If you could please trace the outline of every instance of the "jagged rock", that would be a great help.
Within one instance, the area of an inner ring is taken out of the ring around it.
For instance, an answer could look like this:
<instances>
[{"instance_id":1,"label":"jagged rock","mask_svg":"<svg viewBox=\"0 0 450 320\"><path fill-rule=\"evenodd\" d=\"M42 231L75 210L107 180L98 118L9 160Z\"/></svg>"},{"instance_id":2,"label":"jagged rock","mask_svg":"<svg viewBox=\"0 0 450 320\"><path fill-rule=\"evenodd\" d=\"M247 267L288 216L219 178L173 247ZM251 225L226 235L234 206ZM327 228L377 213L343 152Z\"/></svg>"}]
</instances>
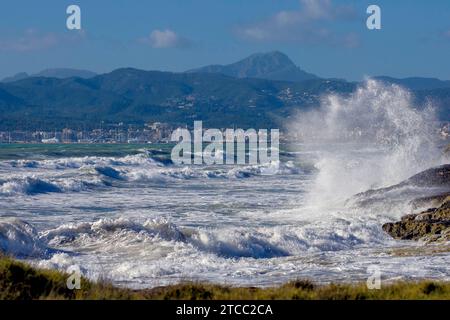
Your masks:
<instances>
[{"instance_id":1,"label":"jagged rock","mask_svg":"<svg viewBox=\"0 0 450 320\"><path fill-rule=\"evenodd\" d=\"M429 169L420 173L415 175L406 181L404 184L408 184L413 185L424 187L446 187L450 186L450 165L446 164L436 168Z\"/></svg>"},{"instance_id":2,"label":"jagged rock","mask_svg":"<svg viewBox=\"0 0 450 320\"><path fill-rule=\"evenodd\" d=\"M420 240L428 242L443 241L450 241L450 197L447 197L443 202L443 203L440 207L427 210L418 214L412 214L402 217L401 221L392 223L387 223L383 225L383 230L396 239L407 240Z\"/></svg>"},{"instance_id":3,"label":"jagged rock","mask_svg":"<svg viewBox=\"0 0 450 320\"><path fill-rule=\"evenodd\" d=\"M441 166L423 171L398 184L387 187L369 190L355 195L347 201L362 207L368 206L379 203L384 203L386 198L394 195L400 199L406 197L410 198L411 203L414 209L421 208L438 207L446 197L450 195L450 164L446 164ZM419 189L427 189L426 195Z\"/></svg>"}]
</instances>

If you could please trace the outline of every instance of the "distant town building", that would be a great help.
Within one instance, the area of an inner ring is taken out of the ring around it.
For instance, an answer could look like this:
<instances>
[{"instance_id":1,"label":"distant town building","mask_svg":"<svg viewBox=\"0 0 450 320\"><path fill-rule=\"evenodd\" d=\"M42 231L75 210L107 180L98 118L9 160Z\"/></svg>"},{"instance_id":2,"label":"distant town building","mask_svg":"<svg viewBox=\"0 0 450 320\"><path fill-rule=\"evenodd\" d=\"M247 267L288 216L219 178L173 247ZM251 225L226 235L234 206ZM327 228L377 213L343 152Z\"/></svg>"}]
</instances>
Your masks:
<instances>
[{"instance_id":1,"label":"distant town building","mask_svg":"<svg viewBox=\"0 0 450 320\"><path fill-rule=\"evenodd\" d=\"M58 140L55 136L54 138L44 139L41 140L42 143L47 144L54 144L59 143L59 138Z\"/></svg>"}]
</instances>

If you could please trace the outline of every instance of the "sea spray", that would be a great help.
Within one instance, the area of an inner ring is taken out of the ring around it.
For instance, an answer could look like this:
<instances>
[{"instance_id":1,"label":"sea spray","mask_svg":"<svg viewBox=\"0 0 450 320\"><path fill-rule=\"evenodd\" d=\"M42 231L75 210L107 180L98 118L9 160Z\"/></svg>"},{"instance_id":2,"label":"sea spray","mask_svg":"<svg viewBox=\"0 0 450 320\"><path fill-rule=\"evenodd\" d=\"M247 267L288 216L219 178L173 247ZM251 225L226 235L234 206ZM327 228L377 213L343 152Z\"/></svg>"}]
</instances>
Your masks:
<instances>
[{"instance_id":1,"label":"sea spray","mask_svg":"<svg viewBox=\"0 0 450 320\"><path fill-rule=\"evenodd\" d=\"M442 163L441 155L437 147L434 111L432 105L420 106L415 105L413 94L398 85L389 85L373 80L368 80L353 93L347 96L332 94L322 97L320 108L306 112L301 112L289 126L290 130L296 134L307 145L316 145L318 150L315 166L320 169L309 197L312 205L330 204L344 200L356 193L371 189L395 184L421 171Z\"/></svg>"}]
</instances>

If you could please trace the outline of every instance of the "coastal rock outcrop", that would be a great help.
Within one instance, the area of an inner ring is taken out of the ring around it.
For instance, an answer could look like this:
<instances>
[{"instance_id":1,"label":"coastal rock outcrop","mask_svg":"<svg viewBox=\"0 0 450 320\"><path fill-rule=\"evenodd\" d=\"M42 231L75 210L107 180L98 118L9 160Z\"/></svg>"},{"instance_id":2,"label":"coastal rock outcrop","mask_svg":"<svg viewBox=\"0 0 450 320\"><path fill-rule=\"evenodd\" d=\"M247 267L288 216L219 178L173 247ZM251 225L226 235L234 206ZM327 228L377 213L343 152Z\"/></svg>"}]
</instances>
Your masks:
<instances>
[{"instance_id":1,"label":"coastal rock outcrop","mask_svg":"<svg viewBox=\"0 0 450 320\"><path fill-rule=\"evenodd\" d=\"M378 195L375 199L379 201L382 195L392 191L400 190L405 187L411 187L418 188L410 195L414 195L411 205L414 209L430 208L419 213L409 214L402 217L400 221L387 223L382 226L383 230L395 239L404 240L419 240L427 242L433 242L450 241L450 165L446 164L439 167L429 169L417 174L401 183L397 185L382 189L372 190L358 196L364 195L363 200L367 201L374 200L369 196ZM407 188L407 192L412 192ZM426 190L425 194L421 193Z\"/></svg>"},{"instance_id":2,"label":"coastal rock outcrop","mask_svg":"<svg viewBox=\"0 0 450 320\"><path fill-rule=\"evenodd\" d=\"M383 230L396 239L405 240L421 240L426 242L449 241L450 239L450 197L447 197L444 201L442 205L437 208L433 208L417 214L412 214L402 217L401 221L392 223L387 223L383 225Z\"/></svg>"},{"instance_id":3,"label":"coastal rock outcrop","mask_svg":"<svg viewBox=\"0 0 450 320\"><path fill-rule=\"evenodd\" d=\"M450 187L450 164L446 164L436 168L429 169L415 175L407 180L402 184L414 185L424 187Z\"/></svg>"}]
</instances>

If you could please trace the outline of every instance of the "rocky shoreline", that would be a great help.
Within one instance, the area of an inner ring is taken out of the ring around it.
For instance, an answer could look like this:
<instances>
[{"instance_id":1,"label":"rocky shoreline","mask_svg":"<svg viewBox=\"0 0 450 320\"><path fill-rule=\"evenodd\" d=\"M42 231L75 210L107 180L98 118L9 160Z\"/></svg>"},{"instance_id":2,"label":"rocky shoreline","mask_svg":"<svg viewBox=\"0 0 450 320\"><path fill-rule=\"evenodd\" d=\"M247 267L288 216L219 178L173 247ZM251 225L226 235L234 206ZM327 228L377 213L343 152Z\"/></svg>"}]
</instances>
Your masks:
<instances>
[{"instance_id":1,"label":"rocky shoreline","mask_svg":"<svg viewBox=\"0 0 450 320\"><path fill-rule=\"evenodd\" d=\"M447 196L442 205L436 208L432 208L417 214L410 214L402 217L400 222L387 223L382 226L383 230L396 239L403 240L418 240L426 242L433 242L450 241L450 196Z\"/></svg>"},{"instance_id":2,"label":"rocky shoreline","mask_svg":"<svg viewBox=\"0 0 450 320\"><path fill-rule=\"evenodd\" d=\"M430 169L416 175L404 183L413 183L420 186L424 185L429 186L444 187L445 191L443 193L441 188L439 193L435 195L418 198L412 201L412 206L416 208L427 206L433 206L423 212L403 216L400 221L387 223L382 226L383 230L395 239L404 240L424 241L425 243L450 241L450 165L443 165L441 167Z\"/></svg>"}]
</instances>

